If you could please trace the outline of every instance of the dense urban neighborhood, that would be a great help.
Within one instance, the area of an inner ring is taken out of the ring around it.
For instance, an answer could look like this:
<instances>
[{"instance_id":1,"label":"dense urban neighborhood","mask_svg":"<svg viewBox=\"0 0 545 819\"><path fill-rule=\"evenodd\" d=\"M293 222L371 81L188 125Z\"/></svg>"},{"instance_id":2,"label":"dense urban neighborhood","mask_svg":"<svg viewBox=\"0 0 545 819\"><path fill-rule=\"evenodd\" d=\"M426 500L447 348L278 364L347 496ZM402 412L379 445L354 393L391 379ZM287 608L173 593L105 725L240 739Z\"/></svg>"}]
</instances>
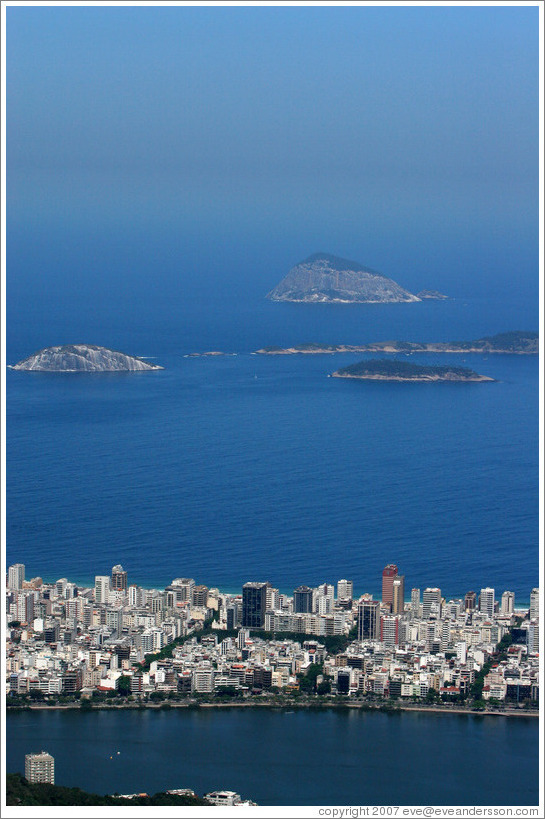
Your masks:
<instances>
[{"instance_id":1,"label":"dense urban neighborhood","mask_svg":"<svg viewBox=\"0 0 545 819\"><path fill-rule=\"evenodd\" d=\"M301 585L288 596L265 582L245 582L240 594L229 594L185 578L175 578L164 590L148 589L128 583L127 572L117 564L108 575L96 576L93 588L82 587L64 578L50 584L37 577L26 580L24 564L10 565L7 580L8 621L6 675L7 707L94 706L119 705L167 707L206 704L342 703L373 707L465 707L479 710L534 711L539 702L539 589L531 589L529 607L515 608L515 593L505 590L497 600L494 588L486 587L456 599L445 599L439 588L413 589L405 596L405 579L393 563L383 568L381 601L366 593L355 599L351 580L311 587Z\"/></svg>"}]
</instances>

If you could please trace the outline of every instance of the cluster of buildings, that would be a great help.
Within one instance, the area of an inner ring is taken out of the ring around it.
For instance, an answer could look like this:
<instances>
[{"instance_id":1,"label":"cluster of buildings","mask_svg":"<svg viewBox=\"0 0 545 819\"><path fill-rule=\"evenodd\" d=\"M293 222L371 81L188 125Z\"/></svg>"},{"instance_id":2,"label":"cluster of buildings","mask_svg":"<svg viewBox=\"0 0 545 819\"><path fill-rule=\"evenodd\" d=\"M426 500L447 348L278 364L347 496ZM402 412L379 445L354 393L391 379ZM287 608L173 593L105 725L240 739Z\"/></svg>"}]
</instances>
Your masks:
<instances>
[{"instance_id":1,"label":"cluster of buildings","mask_svg":"<svg viewBox=\"0 0 545 819\"><path fill-rule=\"evenodd\" d=\"M463 598L445 599L438 588L413 589L406 595L404 578L393 563L383 569L381 601L366 593L355 600L352 581L298 587L288 596L264 581L244 583L241 594L229 594L198 584L191 578L176 578L164 590L146 589L128 582L126 570L116 564L109 575L96 576L93 588L81 587L64 578L45 584L39 576L25 581L25 566L17 563L9 567L7 581L8 634L6 671L8 692L19 694L91 696L93 692L114 692L123 685L139 698L157 692L191 695L230 690L240 693L299 689L301 674L306 674L313 663L323 666L315 679L333 693L350 695L370 693L386 697L426 699L431 689L442 699L467 695L486 662L492 658L503 636L510 633L512 640L500 662L495 660L484 680L482 698L518 702L539 700L539 590L531 590L529 609L516 610L514 593L506 590L498 600L492 587L466 593ZM343 635L351 638L342 654L327 654L325 637ZM188 638L145 666L146 655L157 654L180 637ZM255 630L271 631L273 640L256 637ZM290 633L305 635L306 639L291 639ZM200 635L205 623L213 627Z\"/></svg>"}]
</instances>

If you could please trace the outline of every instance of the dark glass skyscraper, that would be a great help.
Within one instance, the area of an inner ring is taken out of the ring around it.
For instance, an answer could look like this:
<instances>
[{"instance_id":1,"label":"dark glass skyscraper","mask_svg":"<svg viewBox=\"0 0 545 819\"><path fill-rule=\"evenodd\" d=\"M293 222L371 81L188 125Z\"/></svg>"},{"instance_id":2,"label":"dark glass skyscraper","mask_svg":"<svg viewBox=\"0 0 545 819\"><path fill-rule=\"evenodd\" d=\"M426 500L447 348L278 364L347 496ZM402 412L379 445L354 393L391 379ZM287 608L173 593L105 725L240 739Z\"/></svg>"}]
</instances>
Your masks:
<instances>
[{"instance_id":1,"label":"dark glass skyscraper","mask_svg":"<svg viewBox=\"0 0 545 819\"><path fill-rule=\"evenodd\" d=\"M269 583L250 582L243 584L242 615L242 628L260 628L264 627L266 606L266 591Z\"/></svg>"},{"instance_id":2,"label":"dark glass skyscraper","mask_svg":"<svg viewBox=\"0 0 545 819\"><path fill-rule=\"evenodd\" d=\"M306 586L300 586L294 590L294 613L311 613L313 610L313 590Z\"/></svg>"},{"instance_id":3,"label":"dark glass skyscraper","mask_svg":"<svg viewBox=\"0 0 545 819\"><path fill-rule=\"evenodd\" d=\"M358 608L358 640L361 641L367 639L375 640L379 639L380 629L380 602L364 598L359 601Z\"/></svg>"}]
</instances>

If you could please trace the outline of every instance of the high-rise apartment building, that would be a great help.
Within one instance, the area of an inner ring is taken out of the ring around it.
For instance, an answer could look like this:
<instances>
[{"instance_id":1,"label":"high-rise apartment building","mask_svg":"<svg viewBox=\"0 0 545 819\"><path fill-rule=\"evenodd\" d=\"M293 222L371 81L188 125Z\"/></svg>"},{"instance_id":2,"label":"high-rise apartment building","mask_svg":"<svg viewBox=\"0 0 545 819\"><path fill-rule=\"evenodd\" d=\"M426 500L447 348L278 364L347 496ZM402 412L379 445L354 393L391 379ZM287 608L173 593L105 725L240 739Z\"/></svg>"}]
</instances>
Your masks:
<instances>
[{"instance_id":1,"label":"high-rise apartment building","mask_svg":"<svg viewBox=\"0 0 545 819\"><path fill-rule=\"evenodd\" d=\"M398 576L398 567L394 564L389 564L383 569L382 576L382 603L392 606L393 596L393 582L395 577Z\"/></svg>"},{"instance_id":2,"label":"high-rise apartment building","mask_svg":"<svg viewBox=\"0 0 545 819\"><path fill-rule=\"evenodd\" d=\"M43 783L54 784L54 758L48 753L43 751L38 754L29 754L25 755L25 778L31 783Z\"/></svg>"},{"instance_id":3,"label":"high-rise apartment building","mask_svg":"<svg viewBox=\"0 0 545 819\"><path fill-rule=\"evenodd\" d=\"M68 578L61 578L56 581L55 586L55 593L58 598L64 599L66 595L66 591L68 583Z\"/></svg>"},{"instance_id":4,"label":"high-rise apartment building","mask_svg":"<svg viewBox=\"0 0 545 819\"><path fill-rule=\"evenodd\" d=\"M433 615L440 617L441 611L441 590L438 588L432 588L428 587L423 591L422 615L424 619L427 619Z\"/></svg>"},{"instance_id":5,"label":"high-rise apartment building","mask_svg":"<svg viewBox=\"0 0 545 819\"><path fill-rule=\"evenodd\" d=\"M399 616L391 615L381 616L380 621L380 641L389 646L393 646L399 644L399 628L400 620Z\"/></svg>"},{"instance_id":6,"label":"high-rise apartment building","mask_svg":"<svg viewBox=\"0 0 545 819\"><path fill-rule=\"evenodd\" d=\"M418 618L420 615L420 588L413 588L411 591L411 614L413 618Z\"/></svg>"},{"instance_id":7,"label":"high-rise apartment building","mask_svg":"<svg viewBox=\"0 0 545 819\"><path fill-rule=\"evenodd\" d=\"M466 593L464 601L465 611L472 611L476 608L477 602L477 596L474 591L470 591Z\"/></svg>"},{"instance_id":8,"label":"high-rise apartment building","mask_svg":"<svg viewBox=\"0 0 545 819\"><path fill-rule=\"evenodd\" d=\"M266 593L266 608L268 611L272 610L274 611L280 609L280 596L279 589L268 586Z\"/></svg>"},{"instance_id":9,"label":"high-rise apartment building","mask_svg":"<svg viewBox=\"0 0 545 819\"><path fill-rule=\"evenodd\" d=\"M34 618L35 608L35 597L36 593L32 591L26 591L22 592L18 592L16 596L16 617L15 619L25 624L31 624Z\"/></svg>"},{"instance_id":10,"label":"high-rise apartment building","mask_svg":"<svg viewBox=\"0 0 545 819\"><path fill-rule=\"evenodd\" d=\"M302 585L295 589L293 597L294 613L312 613L313 609L313 590L307 586Z\"/></svg>"},{"instance_id":11,"label":"high-rise apartment building","mask_svg":"<svg viewBox=\"0 0 545 819\"><path fill-rule=\"evenodd\" d=\"M9 567L8 572L8 588L11 590L18 590L22 589L25 578L25 565L18 563Z\"/></svg>"},{"instance_id":12,"label":"high-rise apartment building","mask_svg":"<svg viewBox=\"0 0 545 819\"><path fill-rule=\"evenodd\" d=\"M236 608L233 604L226 607L226 626L227 630L233 630L237 627L236 612Z\"/></svg>"},{"instance_id":13,"label":"high-rise apartment building","mask_svg":"<svg viewBox=\"0 0 545 819\"><path fill-rule=\"evenodd\" d=\"M367 639L374 640L378 640L380 633L380 601L374 601L370 598L362 597L358 603L358 640L362 641Z\"/></svg>"},{"instance_id":14,"label":"high-rise apartment building","mask_svg":"<svg viewBox=\"0 0 545 819\"><path fill-rule=\"evenodd\" d=\"M198 607L206 607L208 598L209 590L205 585L198 585L193 588L192 593L192 605Z\"/></svg>"},{"instance_id":15,"label":"high-rise apartment building","mask_svg":"<svg viewBox=\"0 0 545 819\"><path fill-rule=\"evenodd\" d=\"M539 588L533 588L530 595L530 619L539 619Z\"/></svg>"},{"instance_id":16,"label":"high-rise apartment building","mask_svg":"<svg viewBox=\"0 0 545 819\"><path fill-rule=\"evenodd\" d=\"M479 600L479 610L488 617L492 618L494 614L495 598L495 590L489 586L485 588L481 589Z\"/></svg>"},{"instance_id":17,"label":"high-rise apartment building","mask_svg":"<svg viewBox=\"0 0 545 819\"><path fill-rule=\"evenodd\" d=\"M506 591L502 594L501 603L501 615L510 615L514 613L515 593L510 591Z\"/></svg>"},{"instance_id":18,"label":"high-rise apartment building","mask_svg":"<svg viewBox=\"0 0 545 819\"><path fill-rule=\"evenodd\" d=\"M327 583L323 583L316 588L316 597L326 597L330 599L333 605L335 598L335 589L333 585Z\"/></svg>"},{"instance_id":19,"label":"high-rise apartment building","mask_svg":"<svg viewBox=\"0 0 545 819\"><path fill-rule=\"evenodd\" d=\"M529 623L527 641L528 639L528 649L529 653L539 653L539 619L532 619Z\"/></svg>"},{"instance_id":20,"label":"high-rise apartment building","mask_svg":"<svg viewBox=\"0 0 545 819\"><path fill-rule=\"evenodd\" d=\"M339 604L351 602L353 598L353 582L345 579L340 579L337 584L337 600Z\"/></svg>"},{"instance_id":21,"label":"high-rise apartment building","mask_svg":"<svg viewBox=\"0 0 545 819\"><path fill-rule=\"evenodd\" d=\"M115 632L115 638L121 638L123 631L123 609L119 608L106 610L106 625Z\"/></svg>"},{"instance_id":22,"label":"high-rise apartment building","mask_svg":"<svg viewBox=\"0 0 545 819\"><path fill-rule=\"evenodd\" d=\"M325 616L333 613L335 601L335 590L333 585L325 583L318 586L315 590L313 608L314 612L322 616Z\"/></svg>"},{"instance_id":23,"label":"high-rise apartment building","mask_svg":"<svg viewBox=\"0 0 545 819\"><path fill-rule=\"evenodd\" d=\"M269 584L265 582L248 582L243 585L242 606L242 624L243 628L260 628L264 627L266 607L266 591Z\"/></svg>"},{"instance_id":24,"label":"high-rise apartment building","mask_svg":"<svg viewBox=\"0 0 545 819\"><path fill-rule=\"evenodd\" d=\"M108 603L109 599L110 583L110 576L95 576L95 602L100 604L104 604Z\"/></svg>"},{"instance_id":25,"label":"high-rise apartment building","mask_svg":"<svg viewBox=\"0 0 545 819\"><path fill-rule=\"evenodd\" d=\"M127 587L127 573L119 563L112 568L111 579L111 588L115 591L126 591Z\"/></svg>"},{"instance_id":26,"label":"high-rise apartment building","mask_svg":"<svg viewBox=\"0 0 545 819\"><path fill-rule=\"evenodd\" d=\"M188 578L175 578L170 585L170 588L176 592L176 601L180 603L187 602L191 602L192 598L193 588L195 587L195 583L194 579Z\"/></svg>"},{"instance_id":27,"label":"high-rise apartment building","mask_svg":"<svg viewBox=\"0 0 545 819\"><path fill-rule=\"evenodd\" d=\"M405 586L405 580L404 576L399 576L399 575L394 578L392 588L392 607L391 609L393 614L403 614L404 610Z\"/></svg>"},{"instance_id":28,"label":"high-rise apartment building","mask_svg":"<svg viewBox=\"0 0 545 819\"><path fill-rule=\"evenodd\" d=\"M131 584L128 588L129 606L136 607L142 605L143 601L143 589L135 584Z\"/></svg>"}]
</instances>

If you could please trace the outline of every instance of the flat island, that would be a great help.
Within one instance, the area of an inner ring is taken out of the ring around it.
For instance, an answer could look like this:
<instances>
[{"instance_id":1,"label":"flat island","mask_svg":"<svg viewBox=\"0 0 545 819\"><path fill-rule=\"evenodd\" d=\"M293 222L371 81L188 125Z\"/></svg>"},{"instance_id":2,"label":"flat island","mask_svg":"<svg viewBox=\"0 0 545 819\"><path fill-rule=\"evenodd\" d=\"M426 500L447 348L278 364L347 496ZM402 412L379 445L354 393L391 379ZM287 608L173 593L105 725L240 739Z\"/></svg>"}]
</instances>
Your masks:
<instances>
[{"instance_id":1,"label":"flat island","mask_svg":"<svg viewBox=\"0 0 545 819\"><path fill-rule=\"evenodd\" d=\"M228 356L234 356L238 354L234 353L230 353L219 351L207 351L205 352L199 352L191 353L184 355L184 358L207 357Z\"/></svg>"},{"instance_id":2,"label":"flat island","mask_svg":"<svg viewBox=\"0 0 545 819\"><path fill-rule=\"evenodd\" d=\"M421 300L427 299L438 300L444 300L449 298L448 296L437 291L433 290L426 289L417 293L417 297Z\"/></svg>"},{"instance_id":3,"label":"flat island","mask_svg":"<svg viewBox=\"0 0 545 819\"><path fill-rule=\"evenodd\" d=\"M408 353L419 352L448 353L486 353L509 354L537 354L539 350L539 338L537 332L525 331L513 331L485 337L476 340L466 341L439 342L425 343L405 341L387 341L356 345L339 344L331 345L308 343L285 348L274 346L265 347L255 351L259 354L269 355L292 354L328 354L352 352Z\"/></svg>"},{"instance_id":4,"label":"flat island","mask_svg":"<svg viewBox=\"0 0 545 819\"><path fill-rule=\"evenodd\" d=\"M376 360L363 361L340 369L333 373L333 377L372 380L412 382L471 382L496 381L493 378L479 374L468 368L447 366L428 366L418 365L402 361L385 361Z\"/></svg>"},{"instance_id":5,"label":"flat island","mask_svg":"<svg viewBox=\"0 0 545 819\"><path fill-rule=\"evenodd\" d=\"M45 348L12 366L12 370L51 372L108 372L162 370L161 366L149 363L141 358L132 356L100 346L83 344L62 345Z\"/></svg>"}]
</instances>

